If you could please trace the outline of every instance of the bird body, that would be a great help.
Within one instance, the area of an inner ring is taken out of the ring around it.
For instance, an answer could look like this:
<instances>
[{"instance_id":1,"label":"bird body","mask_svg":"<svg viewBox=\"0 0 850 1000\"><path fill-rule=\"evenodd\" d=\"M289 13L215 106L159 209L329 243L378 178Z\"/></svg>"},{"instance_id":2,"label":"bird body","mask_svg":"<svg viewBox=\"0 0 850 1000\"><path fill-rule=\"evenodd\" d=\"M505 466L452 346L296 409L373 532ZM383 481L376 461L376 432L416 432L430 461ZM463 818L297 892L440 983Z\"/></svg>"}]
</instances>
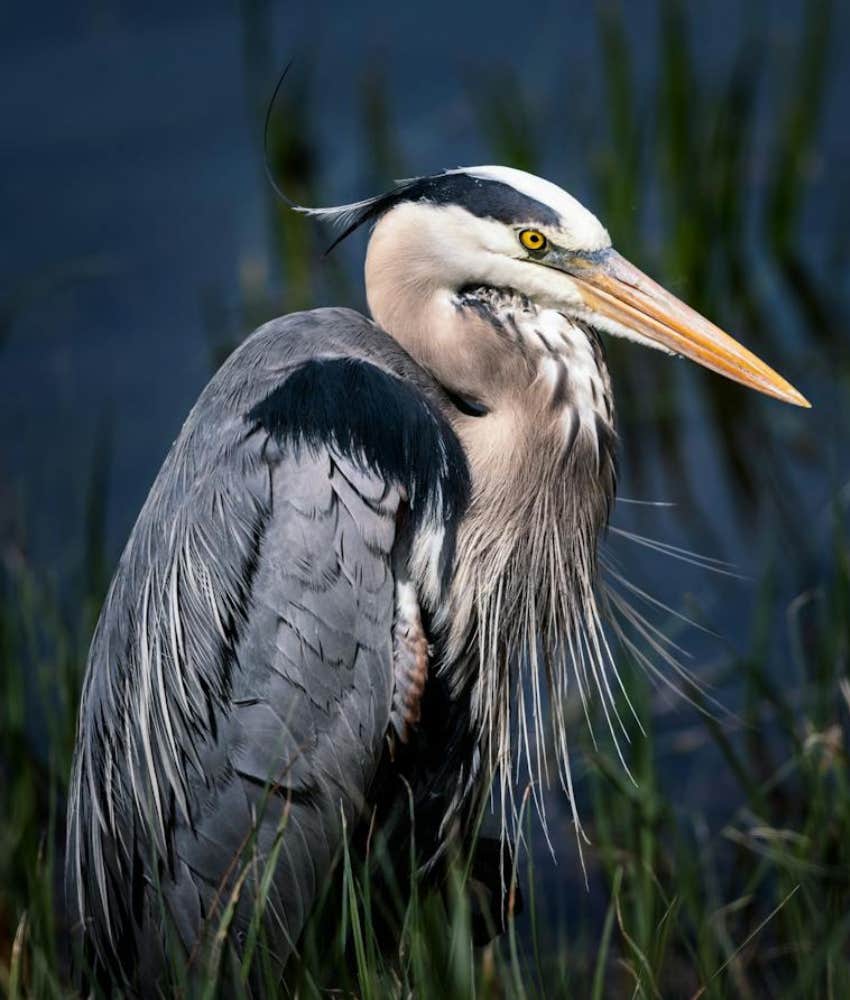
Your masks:
<instances>
[{"instance_id":1,"label":"bird body","mask_svg":"<svg viewBox=\"0 0 850 1000\"><path fill-rule=\"evenodd\" d=\"M69 841L71 902L90 922L85 931L121 970L135 968L151 980L162 966L165 929L151 890L158 882L184 948L191 954L205 920L216 922L239 874L239 855L269 857L285 814L287 831L269 905L269 930L281 965L297 937L323 872L330 868L343 828L362 807L389 727L393 695L392 628L399 576L392 562L398 544L413 545L438 517L442 545L430 545L423 571L437 589L467 487L464 455L440 411L437 387L390 338L365 318L347 309L293 315L262 328L244 343L204 391L164 464L120 562L94 637L81 709L81 727L93 737L78 753ZM348 394L346 429L334 431L331 413L341 394ZM247 890L235 924L242 934L248 926L254 894ZM382 440L371 444L357 437L391 419ZM403 506L409 510L406 527L398 528Z\"/></svg>"},{"instance_id":2,"label":"bird body","mask_svg":"<svg viewBox=\"0 0 850 1000\"><path fill-rule=\"evenodd\" d=\"M92 642L82 699L69 806L67 877L70 903L95 977L148 994L162 988L169 940L191 958L232 899L236 910L227 938L240 953L259 904L267 954L283 970L323 881L352 828L388 797L393 774L411 788L428 855L437 858L452 836L467 836L482 796L498 776L503 823L515 804L510 764L519 751L533 777L546 780L542 683L548 683L558 771L574 809L564 702L574 689L585 706L596 695L613 730L617 676L596 596L596 546L613 502L616 482L614 406L600 330L682 353L792 403L803 398L765 365L617 256L600 222L557 186L517 171L485 166L414 179L373 200L314 212L352 229L374 222L364 270L372 320L345 308L288 315L259 329L240 346L203 391L157 477L117 568Z\"/></svg>"}]
</instances>

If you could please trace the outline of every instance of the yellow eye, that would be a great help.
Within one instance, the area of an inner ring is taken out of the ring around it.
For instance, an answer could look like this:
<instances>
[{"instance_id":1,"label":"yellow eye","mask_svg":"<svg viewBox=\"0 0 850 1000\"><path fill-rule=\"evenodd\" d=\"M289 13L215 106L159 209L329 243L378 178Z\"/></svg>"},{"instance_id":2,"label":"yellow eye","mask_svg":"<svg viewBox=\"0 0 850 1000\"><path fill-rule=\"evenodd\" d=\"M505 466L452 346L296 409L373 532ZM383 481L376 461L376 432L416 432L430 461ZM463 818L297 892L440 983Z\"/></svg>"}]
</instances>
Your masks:
<instances>
[{"instance_id":1,"label":"yellow eye","mask_svg":"<svg viewBox=\"0 0 850 1000\"><path fill-rule=\"evenodd\" d=\"M519 234L519 239L522 245L527 249L533 251L540 251L546 248L547 242L546 238L540 231L533 229L524 229Z\"/></svg>"}]
</instances>

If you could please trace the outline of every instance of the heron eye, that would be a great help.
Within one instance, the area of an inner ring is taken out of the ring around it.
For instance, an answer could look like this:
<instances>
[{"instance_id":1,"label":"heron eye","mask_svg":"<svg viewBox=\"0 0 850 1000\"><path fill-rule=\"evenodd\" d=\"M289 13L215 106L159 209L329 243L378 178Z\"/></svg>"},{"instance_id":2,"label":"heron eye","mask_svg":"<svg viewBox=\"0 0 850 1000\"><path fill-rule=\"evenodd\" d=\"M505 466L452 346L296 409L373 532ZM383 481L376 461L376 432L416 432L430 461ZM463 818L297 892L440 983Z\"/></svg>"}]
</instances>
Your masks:
<instances>
[{"instance_id":1,"label":"heron eye","mask_svg":"<svg viewBox=\"0 0 850 1000\"><path fill-rule=\"evenodd\" d=\"M534 229L524 229L519 234L519 239L522 245L527 249L533 251L540 251L545 249L548 241L542 233Z\"/></svg>"}]
</instances>

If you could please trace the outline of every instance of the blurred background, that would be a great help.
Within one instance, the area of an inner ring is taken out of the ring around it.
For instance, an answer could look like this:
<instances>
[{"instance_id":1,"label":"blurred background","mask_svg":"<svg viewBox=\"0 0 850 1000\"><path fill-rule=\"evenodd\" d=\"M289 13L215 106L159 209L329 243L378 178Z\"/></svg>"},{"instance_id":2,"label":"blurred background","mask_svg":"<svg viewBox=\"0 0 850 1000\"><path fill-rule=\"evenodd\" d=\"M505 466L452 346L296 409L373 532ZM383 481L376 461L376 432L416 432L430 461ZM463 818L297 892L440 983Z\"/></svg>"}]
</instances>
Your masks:
<instances>
[{"instance_id":1,"label":"blurred background","mask_svg":"<svg viewBox=\"0 0 850 1000\"><path fill-rule=\"evenodd\" d=\"M270 120L270 166L286 193L303 204L335 204L377 193L397 178L473 163L500 163L538 172L571 191L602 219L620 251L775 366L814 403L811 412L792 409L656 353L608 341L621 439L621 494L606 549L630 596L680 650L648 634L641 646L658 672L676 681L686 699L625 651L628 685L648 732L634 731L629 751L636 787L623 776L610 746L584 738L579 795L590 838L586 890L565 801L556 791L547 800L555 859L536 826L521 864L531 902L519 920L516 961L545 993L553 982L580 995L850 996L850 787L848 781L850 590L850 280L850 4L836 0L561 2L300 3L92 0L0 7L0 990L46 997L68 989L60 877L65 791L84 654L111 571L164 455L201 388L227 353L261 321L294 309L336 303L364 307L361 270L365 234L322 258L331 234L286 210L271 192L263 166L263 119L280 69L295 58ZM710 689L710 697L677 676L668 651Z\"/></svg>"}]
</instances>

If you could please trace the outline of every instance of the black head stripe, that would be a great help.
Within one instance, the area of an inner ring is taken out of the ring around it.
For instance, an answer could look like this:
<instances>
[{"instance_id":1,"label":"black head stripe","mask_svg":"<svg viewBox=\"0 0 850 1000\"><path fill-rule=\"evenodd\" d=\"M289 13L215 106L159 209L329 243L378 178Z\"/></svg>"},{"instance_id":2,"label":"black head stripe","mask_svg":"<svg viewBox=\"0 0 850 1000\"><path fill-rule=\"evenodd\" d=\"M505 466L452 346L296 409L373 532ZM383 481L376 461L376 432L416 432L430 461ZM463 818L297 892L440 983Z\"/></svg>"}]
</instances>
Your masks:
<instances>
[{"instance_id":1,"label":"black head stripe","mask_svg":"<svg viewBox=\"0 0 850 1000\"><path fill-rule=\"evenodd\" d=\"M558 215L551 207L524 194L508 184L493 179L477 177L464 173L452 173L422 178L412 182L412 188L404 200L427 201L440 205L457 205L477 216L505 223L537 223L542 225L557 226L560 220Z\"/></svg>"},{"instance_id":2,"label":"black head stripe","mask_svg":"<svg viewBox=\"0 0 850 1000\"><path fill-rule=\"evenodd\" d=\"M456 205L481 218L490 218L503 223L534 223L542 225L557 226L560 220L557 212L547 205L517 190L510 185L493 179L477 177L464 173L445 173L413 179L401 184L394 189L364 204L344 230L330 246L328 252L364 223L375 220L392 208L404 202L428 202L435 205Z\"/></svg>"}]
</instances>

